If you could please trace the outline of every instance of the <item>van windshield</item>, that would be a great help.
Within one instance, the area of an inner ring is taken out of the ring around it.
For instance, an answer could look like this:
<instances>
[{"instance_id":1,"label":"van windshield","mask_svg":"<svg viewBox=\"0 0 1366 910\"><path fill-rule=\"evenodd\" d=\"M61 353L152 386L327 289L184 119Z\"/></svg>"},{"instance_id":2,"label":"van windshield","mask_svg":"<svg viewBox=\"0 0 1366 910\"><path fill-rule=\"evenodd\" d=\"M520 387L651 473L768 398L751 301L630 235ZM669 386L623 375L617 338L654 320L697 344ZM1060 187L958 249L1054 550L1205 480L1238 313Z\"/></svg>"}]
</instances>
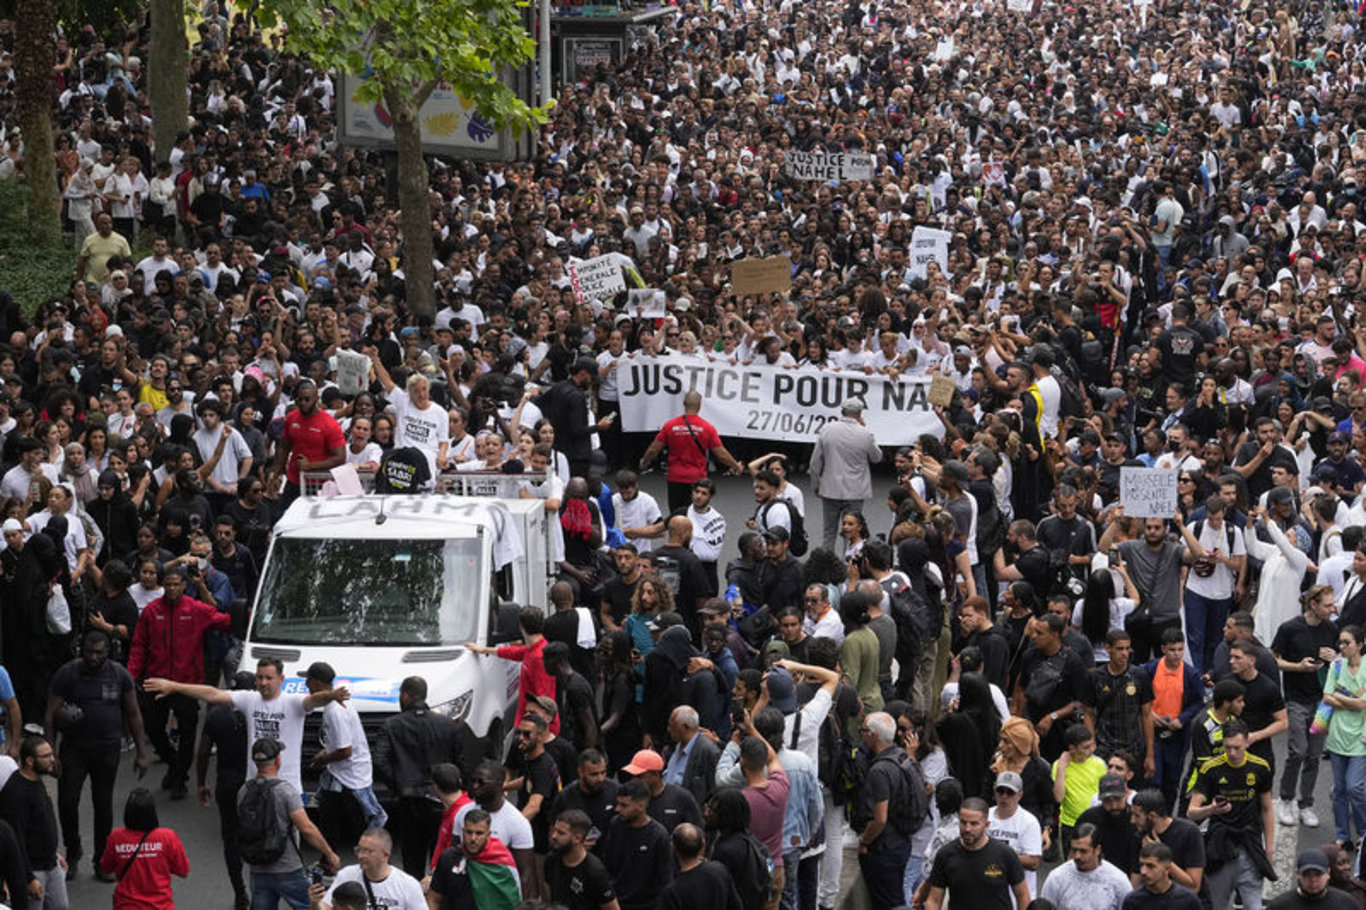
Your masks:
<instances>
[{"instance_id":1,"label":"van windshield","mask_svg":"<svg viewBox=\"0 0 1366 910\"><path fill-rule=\"evenodd\" d=\"M477 637L480 612L488 602L482 597L486 576L479 539L335 539L286 537L275 540L260 589L261 593L252 620L251 640L264 643L428 646L462 644Z\"/></svg>"}]
</instances>

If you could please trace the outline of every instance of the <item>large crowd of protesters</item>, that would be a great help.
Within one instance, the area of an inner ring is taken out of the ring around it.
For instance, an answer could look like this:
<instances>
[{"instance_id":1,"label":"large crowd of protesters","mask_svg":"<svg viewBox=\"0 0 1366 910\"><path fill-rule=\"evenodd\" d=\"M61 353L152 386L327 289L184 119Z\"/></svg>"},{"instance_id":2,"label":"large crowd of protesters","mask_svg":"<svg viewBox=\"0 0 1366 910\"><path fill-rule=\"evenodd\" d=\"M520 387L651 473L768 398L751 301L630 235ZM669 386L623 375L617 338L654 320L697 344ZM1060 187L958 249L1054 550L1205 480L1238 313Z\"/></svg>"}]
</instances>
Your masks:
<instances>
[{"instance_id":1,"label":"large crowd of protesters","mask_svg":"<svg viewBox=\"0 0 1366 910\"><path fill-rule=\"evenodd\" d=\"M1258 909L1275 878L1277 828L1325 829L1270 907L1366 907L1358 853L1366 830L1366 352L1365 290L1366 64L1355 4L1146 2L685 2L637 31L618 61L580 69L561 89L532 160L501 164L430 158L436 313L410 308L396 195L384 155L338 144L336 81L247 17L208 0L189 57L190 122L169 151L152 148L145 21L61 34L50 85L64 225L73 242L70 290L47 301L0 296L0 689L6 757L0 759L0 877L10 905L61 910L85 859L120 907L172 906L170 877L192 874L182 842L156 819L158 799L217 803L235 906L505 910L526 900L578 910L893 907L1229 908ZM470 651L523 664L514 737L484 743L428 705L422 677L402 681L401 710L368 736L332 666L307 667L307 694L283 694L280 661L243 659L233 603L254 598L275 522L313 476L344 465L432 489L446 473L527 474L491 490L546 501L559 569L544 606L520 611L522 644ZM814 441L719 436L696 394L657 432L622 431L622 367L661 357L954 381L936 432L881 447L864 424L869 402L849 397ZM662 319L575 292L568 265L610 254L668 301ZM23 177L26 149L13 117L13 22L0 22L0 178ZM873 179L823 182L789 177L783 156L797 150L871 154ZM1140 466L1177 472L1172 514L1126 515L1120 475ZM728 282L733 261L787 256L791 291L739 297ZM724 516L713 502L721 470L752 477L755 511ZM112 796L124 752L139 778L157 763L161 790L135 789L116 827ZM923 263L910 254L917 227L951 232L946 260ZM82 840L79 808L90 783L94 842ZM1325 755L1333 780L1330 806L1314 799ZM641 486L666 461L666 503ZM322 740L304 742L304 715L317 711ZM359 389L341 382L363 354Z\"/></svg>"}]
</instances>

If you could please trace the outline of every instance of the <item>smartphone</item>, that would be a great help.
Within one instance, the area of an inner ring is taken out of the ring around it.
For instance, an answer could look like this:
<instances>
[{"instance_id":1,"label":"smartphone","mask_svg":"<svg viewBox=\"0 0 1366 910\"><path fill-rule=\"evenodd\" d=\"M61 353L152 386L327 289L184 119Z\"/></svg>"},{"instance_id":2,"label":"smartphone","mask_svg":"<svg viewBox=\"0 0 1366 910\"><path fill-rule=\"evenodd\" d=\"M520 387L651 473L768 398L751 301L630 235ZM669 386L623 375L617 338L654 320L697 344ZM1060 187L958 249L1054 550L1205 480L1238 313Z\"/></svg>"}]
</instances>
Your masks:
<instances>
[{"instance_id":1,"label":"smartphone","mask_svg":"<svg viewBox=\"0 0 1366 910\"><path fill-rule=\"evenodd\" d=\"M743 700L739 698L733 698L731 706L731 719L733 724L737 726L743 723L745 718L745 710Z\"/></svg>"},{"instance_id":2,"label":"smartphone","mask_svg":"<svg viewBox=\"0 0 1366 910\"><path fill-rule=\"evenodd\" d=\"M1112 547L1108 552L1108 557L1109 561L1112 566L1117 565L1119 561L1119 552L1116 547Z\"/></svg>"},{"instance_id":3,"label":"smartphone","mask_svg":"<svg viewBox=\"0 0 1366 910\"><path fill-rule=\"evenodd\" d=\"M310 876L312 884L319 885L324 884L324 871L321 866L314 864L310 869Z\"/></svg>"}]
</instances>

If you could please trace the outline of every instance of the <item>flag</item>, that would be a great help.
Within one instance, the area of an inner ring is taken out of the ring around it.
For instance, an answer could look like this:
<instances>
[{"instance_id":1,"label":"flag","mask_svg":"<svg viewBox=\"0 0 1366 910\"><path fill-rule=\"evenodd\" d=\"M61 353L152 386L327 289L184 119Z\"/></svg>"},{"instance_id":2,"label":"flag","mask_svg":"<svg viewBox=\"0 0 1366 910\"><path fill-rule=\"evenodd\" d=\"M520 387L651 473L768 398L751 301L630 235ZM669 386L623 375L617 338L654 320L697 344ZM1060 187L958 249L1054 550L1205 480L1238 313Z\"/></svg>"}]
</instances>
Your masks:
<instances>
[{"instance_id":1,"label":"flag","mask_svg":"<svg viewBox=\"0 0 1366 910\"><path fill-rule=\"evenodd\" d=\"M483 910L513 910L521 901L521 892L519 878L513 857L509 849L495 837L490 837L484 849L479 855L468 860L468 875L476 906Z\"/></svg>"}]
</instances>

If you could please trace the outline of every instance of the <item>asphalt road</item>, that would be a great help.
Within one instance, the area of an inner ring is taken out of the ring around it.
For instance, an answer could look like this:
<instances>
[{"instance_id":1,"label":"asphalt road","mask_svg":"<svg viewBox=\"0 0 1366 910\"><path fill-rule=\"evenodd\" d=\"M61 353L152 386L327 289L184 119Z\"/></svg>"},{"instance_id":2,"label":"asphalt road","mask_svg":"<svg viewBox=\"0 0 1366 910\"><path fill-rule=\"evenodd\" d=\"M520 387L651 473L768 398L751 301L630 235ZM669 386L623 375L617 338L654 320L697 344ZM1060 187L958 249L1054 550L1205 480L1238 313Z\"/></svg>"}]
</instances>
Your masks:
<instances>
[{"instance_id":1,"label":"asphalt road","mask_svg":"<svg viewBox=\"0 0 1366 910\"><path fill-rule=\"evenodd\" d=\"M217 810L199 806L192 798L175 803L157 787L165 767L154 762L142 784L156 792L161 824L178 832L190 859L191 876L175 883L176 905L201 910L232 908L233 896L222 858ZM1332 840L1330 789L1332 776L1327 762L1323 762L1317 782L1315 804L1323 824L1316 830L1294 827L1278 831L1276 865L1282 876L1279 883L1267 885L1267 897L1280 893L1293 882L1293 863L1297 851ZM727 517L727 552L732 553L745 521L754 509L752 491L747 478L718 478L717 508ZM110 907L113 887L93 879L93 869L88 859L81 863L76 880L68 884L72 908ZM888 477L874 477L875 498L865 503L864 512L874 533L887 530L891 522L882 494L891 482ZM135 779L131 752L124 754L115 793L115 825L120 823L127 794L140 783ZM807 499L806 525L814 547L819 544L822 508L803 479L798 479ZM90 839L93 824L88 789L80 813L86 855L93 849ZM663 508L666 499L662 475L652 473L643 479L641 488L655 496ZM347 862L351 861L350 845L333 845ZM856 863L846 862L846 877L851 876ZM1278 756L1283 756L1283 736L1277 744ZM51 788L55 806L55 782Z\"/></svg>"}]
</instances>

